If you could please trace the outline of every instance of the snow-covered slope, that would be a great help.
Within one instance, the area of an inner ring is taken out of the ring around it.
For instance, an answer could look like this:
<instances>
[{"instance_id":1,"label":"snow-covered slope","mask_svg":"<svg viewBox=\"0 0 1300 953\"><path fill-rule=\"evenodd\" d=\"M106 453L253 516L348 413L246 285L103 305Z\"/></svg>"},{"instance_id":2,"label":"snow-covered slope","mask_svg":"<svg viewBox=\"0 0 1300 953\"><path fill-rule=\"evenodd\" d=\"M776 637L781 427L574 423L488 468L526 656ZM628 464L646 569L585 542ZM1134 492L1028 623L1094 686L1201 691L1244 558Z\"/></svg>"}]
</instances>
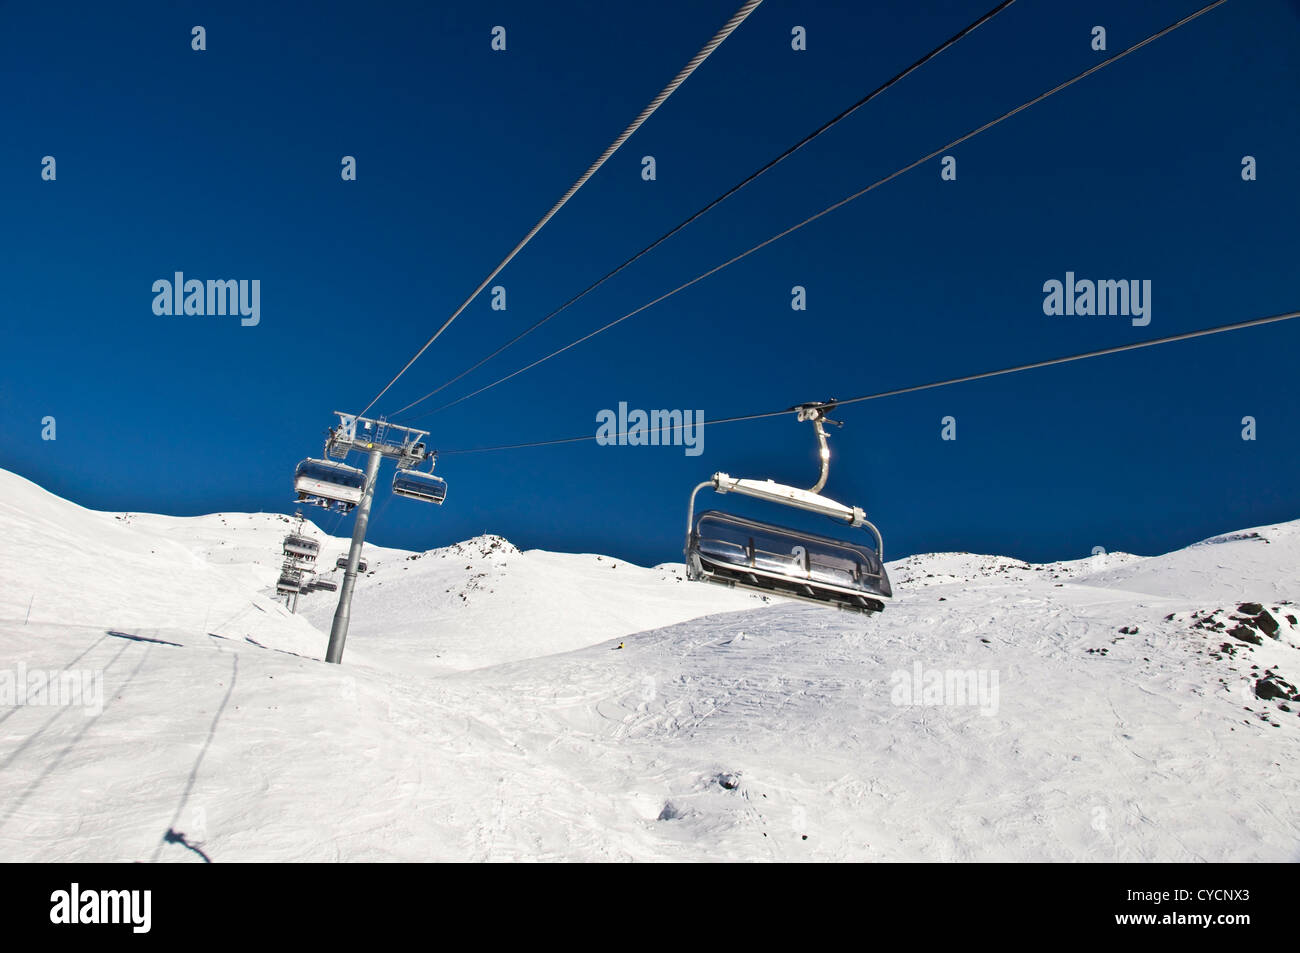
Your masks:
<instances>
[{"instance_id":1,"label":"snow-covered slope","mask_svg":"<svg viewBox=\"0 0 1300 953\"><path fill-rule=\"evenodd\" d=\"M1214 599L1230 601L1239 597L1243 579L1251 580L1251 598L1270 600L1296 598L1296 581L1300 576L1300 520L1275 526L1263 526L1213 537L1177 552L1103 569L1081 577L1079 581L1093 586L1189 599Z\"/></svg>"},{"instance_id":2,"label":"snow-covered slope","mask_svg":"<svg viewBox=\"0 0 1300 953\"><path fill-rule=\"evenodd\" d=\"M199 517L192 519L93 512L61 499L10 472L0 471L0 619L110 628L138 633L177 629L199 636L208 631L237 632L239 637L270 638L288 650L312 653L320 637L304 620L294 618L273 600L278 563L275 540L287 530L286 518L267 514ZM211 558L210 551L236 536L238 526L249 528L247 552L232 559Z\"/></svg>"},{"instance_id":3,"label":"snow-covered slope","mask_svg":"<svg viewBox=\"0 0 1300 953\"><path fill-rule=\"evenodd\" d=\"M403 670L438 673L563 652L648 629L714 613L762 606L763 598L709 586L687 585L680 564L647 569L604 556L519 550L501 537L485 536L420 554L391 551L377 555L367 552L368 573L356 587L347 649L357 661L382 667L401 657ZM329 630L337 599L327 593L302 601L302 613L325 632ZM341 582L341 570L327 576Z\"/></svg>"},{"instance_id":4,"label":"snow-covered slope","mask_svg":"<svg viewBox=\"0 0 1300 953\"><path fill-rule=\"evenodd\" d=\"M0 704L0 858L13 860L834 859L895 860L1287 860L1296 858L1300 643L1295 571L1300 522L1262 528L1151 559L1119 554L1039 567L996 556L932 553L891 564L899 599L882 615L869 618L784 602L770 604L601 557L518 551L494 536L419 555L375 549L358 591L345 665L320 663L333 596L311 595L296 618L266 597L277 567L283 517L233 514L187 519L89 513L0 471L0 569L12 583L0 596L0 696L16 672L84 673L103 682L99 705ZM326 538L327 566L344 542Z\"/></svg>"},{"instance_id":5,"label":"snow-covered slope","mask_svg":"<svg viewBox=\"0 0 1300 953\"><path fill-rule=\"evenodd\" d=\"M275 598L283 536L299 524L282 514L216 514L192 518L93 512L61 499L10 472L0 470L0 571L7 583L0 590L0 618L111 626L132 630L172 628L246 638L322 658L338 596L324 591L301 596L298 618L293 618ZM487 536L421 554L367 545L368 570L355 592L348 646L349 661L365 664L376 651L376 663L405 670L446 671L562 651L703 615L763 605L764 599L716 588L685 585L679 565L648 569L605 557L519 551L502 538ZM330 536L308 522L302 531L320 541L319 577L342 583L334 561L347 552L349 540Z\"/></svg>"}]
</instances>

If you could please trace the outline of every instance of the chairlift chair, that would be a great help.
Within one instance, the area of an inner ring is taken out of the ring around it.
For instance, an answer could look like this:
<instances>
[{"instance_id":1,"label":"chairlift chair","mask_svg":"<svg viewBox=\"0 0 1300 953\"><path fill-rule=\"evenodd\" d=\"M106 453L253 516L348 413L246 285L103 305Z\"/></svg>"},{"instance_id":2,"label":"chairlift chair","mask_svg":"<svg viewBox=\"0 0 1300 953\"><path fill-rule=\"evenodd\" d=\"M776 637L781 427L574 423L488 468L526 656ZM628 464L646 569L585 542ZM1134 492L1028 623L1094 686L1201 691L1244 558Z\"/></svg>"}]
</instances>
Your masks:
<instances>
[{"instance_id":1,"label":"chairlift chair","mask_svg":"<svg viewBox=\"0 0 1300 953\"><path fill-rule=\"evenodd\" d=\"M427 473L399 467L393 476L392 491L395 495L440 505L445 499L447 490L446 482L431 472Z\"/></svg>"},{"instance_id":2,"label":"chairlift chair","mask_svg":"<svg viewBox=\"0 0 1300 953\"><path fill-rule=\"evenodd\" d=\"M297 593L303 591L304 587L301 573L293 570L285 570L281 574L277 582L276 592L280 594Z\"/></svg>"},{"instance_id":3,"label":"chairlift chair","mask_svg":"<svg viewBox=\"0 0 1300 953\"><path fill-rule=\"evenodd\" d=\"M319 542L307 536L296 534L291 534L284 539L283 546L283 554L292 556L300 557L304 560L314 562L319 553Z\"/></svg>"},{"instance_id":4,"label":"chairlift chair","mask_svg":"<svg viewBox=\"0 0 1300 953\"><path fill-rule=\"evenodd\" d=\"M307 458L296 467L294 487L300 501L328 507L336 504L347 511L361 501L365 488L365 474L360 469L341 463L313 458Z\"/></svg>"},{"instance_id":5,"label":"chairlift chair","mask_svg":"<svg viewBox=\"0 0 1300 953\"><path fill-rule=\"evenodd\" d=\"M319 579L312 582L312 587L317 590L333 592L337 590L337 584L331 581Z\"/></svg>"},{"instance_id":6,"label":"chairlift chair","mask_svg":"<svg viewBox=\"0 0 1300 953\"><path fill-rule=\"evenodd\" d=\"M688 513L686 555L688 579L764 592L865 613L880 612L893 594L883 562L883 543L880 533L859 507L847 506L820 494L828 477L829 453L823 423L835 423L824 416L834 402L796 406L799 421L813 422L820 446L821 471L819 481L808 491L767 480L738 479L721 472L697 486L691 495ZM708 487L720 494L734 493L823 515L839 523L867 530L874 539L874 548L710 510L694 517L697 493Z\"/></svg>"},{"instance_id":7,"label":"chairlift chair","mask_svg":"<svg viewBox=\"0 0 1300 953\"><path fill-rule=\"evenodd\" d=\"M348 558L345 554L337 558L336 563L336 568L346 570ZM365 559L359 559L357 569L358 573L363 573L367 572L368 567Z\"/></svg>"}]
</instances>

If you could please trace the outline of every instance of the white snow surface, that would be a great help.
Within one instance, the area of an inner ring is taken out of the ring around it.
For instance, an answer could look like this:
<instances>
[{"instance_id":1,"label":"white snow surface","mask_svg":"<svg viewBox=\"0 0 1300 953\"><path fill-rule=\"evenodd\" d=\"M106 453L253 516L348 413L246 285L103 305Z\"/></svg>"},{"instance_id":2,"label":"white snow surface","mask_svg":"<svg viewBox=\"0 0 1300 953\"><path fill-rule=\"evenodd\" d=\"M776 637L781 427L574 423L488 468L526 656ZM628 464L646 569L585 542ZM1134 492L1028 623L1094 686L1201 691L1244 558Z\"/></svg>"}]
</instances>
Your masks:
<instances>
[{"instance_id":1,"label":"white snow surface","mask_svg":"<svg viewBox=\"0 0 1300 953\"><path fill-rule=\"evenodd\" d=\"M644 569L610 557L526 551L490 535L419 554L367 546L368 573L358 581L344 665L322 662L336 594L304 595L296 617L273 598L287 516L227 513L193 518L92 512L0 469L0 861L560 860L1281 861L1300 855L1300 702L1289 700L1300 665L1300 521L1240 531L1153 558L1113 553L1048 565L967 553L915 555L889 564L897 599L872 618L683 581L679 564ZM54 705L38 695L7 698L23 675L67 672L103 689L100 703ZM348 545L310 526L329 568Z\"/></svg>"}]
</instances>

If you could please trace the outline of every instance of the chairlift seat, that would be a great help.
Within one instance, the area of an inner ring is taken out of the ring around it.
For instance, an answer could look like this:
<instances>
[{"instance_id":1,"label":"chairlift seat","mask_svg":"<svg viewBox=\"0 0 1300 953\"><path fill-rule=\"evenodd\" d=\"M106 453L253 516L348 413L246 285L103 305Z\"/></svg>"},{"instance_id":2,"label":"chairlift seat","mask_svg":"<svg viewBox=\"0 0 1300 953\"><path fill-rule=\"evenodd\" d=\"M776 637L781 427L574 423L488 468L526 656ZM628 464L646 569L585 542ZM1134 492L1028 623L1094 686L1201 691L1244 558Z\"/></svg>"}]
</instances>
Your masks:
<instances>
[{"instance_id":1,"label":"chairlift seat","mask_svg":"<svg viewBox=\"0 0 1300 953\"><path fill-rule=\"evenodd\" d=\"M313 561L319 553L319 543L315 540L305 536L292 534L285 538L283 545L283 552L287 555L301 556Z\"/></svg>"},{"instance_id":2,"label":"chairlift seat","mask_svg":"<svg viewBox=\"0 0 1300 953\"><path fill-rule=\"evenodd\" d=\"M879 612L893 595L890 583L878 553L870 547L708 510L697 518L690 536L687 555L689 578L827 604L854 611Z\"/></svg>"},{"instance_id":3,"label":"chairlift seat","mask_svg":"<svg viewBox=\"0 0 1300 953\"><path fill-rule=\"evenodd\" d=\"M446 482L439 477L432 474L406 469L397 469L393 479L392 490L395 495L440 505L445 500L447 489Z\"/></svg>"},{"instance_id":4,"label":"chairlift seat","mask_svg":"<svg viewBox=\"0 0 1300 953\"><path fill-rule=\"evenodd\" d=\"M818 442L820 467L819 479L807 490L768 480L737 479L722 471L697 486L691 494L686 524L686 578L759 591L865 613L882 611L893 593L883 563L883 541L879 531L861 507L846 505L822 494L829 474L830 452L824 424L841 425L825 416L838 405L834 400L791 407L801 422L811 422ZM713 511L694 516L696 497L705 488L724 495L732 493L825 516L842 525L862 529L874 536L875 548Z\"/></svg>"},{"instance_id":5,"label":"chairlift seat","mask_svg":"<svg viewBox=\"0 0 1300 953\"><path fill-rule=\"evenodd\" d=\"M342 463L312 458L307 458L296 467L294 487L301 501L326 506L337 503L350 508L360 502L364 494L365 474L359 469Z\"/></svg>"}]
</instances>

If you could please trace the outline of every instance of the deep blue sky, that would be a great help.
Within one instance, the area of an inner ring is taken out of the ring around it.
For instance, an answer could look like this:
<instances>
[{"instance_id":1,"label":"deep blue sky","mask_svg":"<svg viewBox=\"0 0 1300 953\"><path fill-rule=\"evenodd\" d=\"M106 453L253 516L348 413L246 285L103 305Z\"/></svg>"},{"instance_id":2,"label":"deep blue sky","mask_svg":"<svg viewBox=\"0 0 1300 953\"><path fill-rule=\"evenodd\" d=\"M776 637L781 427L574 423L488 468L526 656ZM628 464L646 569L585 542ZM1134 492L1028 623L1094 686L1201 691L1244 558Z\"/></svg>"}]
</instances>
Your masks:
<instances>
[{"instance_id":1,"label":"deep blue sky","mask_svg":"<svg viewBox=\"0 0 1300 953\"><path fill-rule=\"evenodd\" d=\"M0 464L88 507L181 514L246 510L292 512L292 467L319 449L333 410L359 409L737 6L737 0L662 0L654 5L453 1L434 4L10 4L0 7L2 366ZM436 448L463 448L592 433L601 408L697 408L714 418L884 389L1293 309L1297 306L1300 6L1292 0L1236 0L957 149L958 181L945 184L934 161L538 369L427 421ZM885 533L887 556L950 549L1002 552L1037 560L1086 556L1094 546L1153 554L1240 526L1300 518L1296 322L845 408L828 493L866 507ZM502 274L510 309L494 313L482 296L377 408L389 413L457 373L981 13L993 0L766 1ZM1098 61L1089 30L1103 24L1113 53L1198 7L1199 0L1024 0L446 395L458 396L619 315ZM379 494L371 540L420 550L491 530L525 547L606 552L646 563L679 558L688 491L713 471L810 483L815 472L812 435L792 417L708 428L704 453L584 444L440 458L450 497L441 509ZM189 277L261 279L261 325L243 329L235 318L154 316L151 283L180 269ZM1120 317L1045 317L1042 284L1070 269L1081 277L1151 279L1153 322L1143 329ZM508 28L508 52L488 49L493 25ZM809 311L791 312L790 288L808 288ZM358 157L358 181L339 179L342 155ZM808 28L808 51L790 50L792 25ZM957 417L958 441L940 441L942 416ZM1240 180L1245 154L1258 157L1259 181ZM207 27L207 52L190 50L192 25ZM56 416L58 441L40 440L42 416ZM1242 416L1258 418L1258 440L1240 440ZM657 157L658 181L640 180L644 154ZM39 178L45 154L57 157L57 182Z\"/></svg>"}]
</instances>

